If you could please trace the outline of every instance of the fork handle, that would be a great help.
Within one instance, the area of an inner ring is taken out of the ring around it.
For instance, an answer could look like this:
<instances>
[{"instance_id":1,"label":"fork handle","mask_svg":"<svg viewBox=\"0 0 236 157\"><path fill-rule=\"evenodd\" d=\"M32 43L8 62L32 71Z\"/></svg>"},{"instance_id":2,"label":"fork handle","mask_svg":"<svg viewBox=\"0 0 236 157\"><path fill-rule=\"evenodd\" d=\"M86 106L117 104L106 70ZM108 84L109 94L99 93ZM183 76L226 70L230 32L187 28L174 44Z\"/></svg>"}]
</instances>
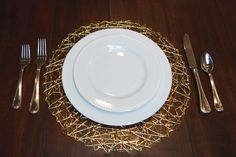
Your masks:
<instances>
[{"instance_id":1,"label":"fork handle","mask_svg":"<svg viewBox=\"0 0 236 157\"><path fill-rule=\"evenodd\" d=\"M32 97L30 102L29 111L31 114L36 114L39 110L39 85L40 73L40 69L37 69L36 74L34 87Z\"/></svg>"},{"instance_id":2,"label":"fork handle","mask_svg":"<svg viewBox=\"0 0 236 157\"><path fill-rule=\"evenodd\" d=\"M14 109L19 109L21 105L22 97L22 81L24 69L22 68L21 68L19 77L18 81L17 86L13 100L12 107Z\"/></svg>"}]
</instances>

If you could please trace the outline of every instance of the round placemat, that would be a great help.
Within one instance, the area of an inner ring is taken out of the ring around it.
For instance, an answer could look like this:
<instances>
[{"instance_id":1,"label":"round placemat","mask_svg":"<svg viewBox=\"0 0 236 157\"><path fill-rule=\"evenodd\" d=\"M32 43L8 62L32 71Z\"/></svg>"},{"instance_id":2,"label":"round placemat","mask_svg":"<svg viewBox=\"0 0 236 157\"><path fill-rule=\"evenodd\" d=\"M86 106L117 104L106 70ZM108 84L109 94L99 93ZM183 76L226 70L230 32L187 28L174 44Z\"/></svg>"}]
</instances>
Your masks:
<instances>
[{"instance_id":1,"label":"round placemat","mask_svg":"<svg viewBox=\"0 0 236 157\"><path fill-rule=\"evenodd\" d=\"M182 56L179 52L166 38L162 37L160 33L155 32L148 27L129 21L103 21L101 22L93 23L86 26L81 26L72 33L69 33L67 37L60 44L56 50L52 52L52 56L49 61L44 76L45 80L43 85L45 89L44 92L46 96L45 100L51 113L56 119L56 120L61 126L64 133L69 136L79 141L83 142L86 146L93 147L94 150L102 149L106 152L115 151L121 152L140 151L144 148L150 148L152 144L160 142L162 138L170 136L170 132L174 131L181 122L189 103L190 97L190 89L189 76L184 62ZM67 98L63 90L62 83L62 68L64 60L67 54L76 42L85 36L95 31L109 28L118 28L129 29L141 33L156 42L166 55L171 65L173 81L171 91L167 100L161 109L151 117L144 121L134 125L122 127L115 127L107 126L94 122L80 114L72 105Z\"/></svg>"}]
</instances>

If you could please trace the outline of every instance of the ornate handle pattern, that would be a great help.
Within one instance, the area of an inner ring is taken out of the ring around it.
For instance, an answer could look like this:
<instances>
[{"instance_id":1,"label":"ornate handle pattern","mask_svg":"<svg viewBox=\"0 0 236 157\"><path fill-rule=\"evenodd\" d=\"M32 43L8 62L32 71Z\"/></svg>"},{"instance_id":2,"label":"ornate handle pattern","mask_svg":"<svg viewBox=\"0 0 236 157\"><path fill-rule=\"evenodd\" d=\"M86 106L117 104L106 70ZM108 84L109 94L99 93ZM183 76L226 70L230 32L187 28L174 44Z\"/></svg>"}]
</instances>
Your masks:
<instances>
[{"instance_id":1,"label":"ornate handle pattern","mask_svg":"<svg viewBox=\"0 0 236 157\"><path fill-rule=\"evenodd\" d=\"M209 73L209 76L212 89L213 95L214 105L216 110L219 111L223 111L224 109L218 94L214 81L213 77L211 73Z\"/></svg>"},{"instance_id":2,"label":"ornate handle pattern","mask_svg":"<svg viewBox=\"0 0 236 157\"><path fill-rule=\"evenodd\" d=\"M14 97L12 105L12 108L17 109L19 109L20 105L21 107L22 95L22 81L24 69L22 67L21 69L18 82Z\"/></svg>"}]
</instances>

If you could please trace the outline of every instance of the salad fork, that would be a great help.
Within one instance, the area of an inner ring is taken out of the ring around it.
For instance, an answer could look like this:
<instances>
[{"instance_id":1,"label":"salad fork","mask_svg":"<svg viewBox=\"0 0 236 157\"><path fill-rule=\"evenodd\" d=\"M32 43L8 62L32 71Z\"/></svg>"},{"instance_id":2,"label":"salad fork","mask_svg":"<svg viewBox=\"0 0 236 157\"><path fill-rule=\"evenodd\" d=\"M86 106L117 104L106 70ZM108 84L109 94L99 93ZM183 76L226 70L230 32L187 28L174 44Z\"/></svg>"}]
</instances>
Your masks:
<instances>
[{"instance_id":1,"label":"salad fork","mask_svg":"<svg viewBox=\"0 0 236 157\"><path fill-rule=\"evenodd\" d=\"M12 108L17 109L19 109L21 105L22 97L22 81L24 70L28 65L30 62L30 45L28 44L23 44L21 47L21 53L20 64L21 68L20 69L20 73L17 86L13 100L12 107Z\"/></svg>"},{"instance_id":2,"label":"salad fork","mask_svg":"<svg viewBox=\"0 0 236 157\"><path fill-rule=\"evenodd\" d=\"M37 56L36 62L37 68L36 74L34 87L32 96L29 107L29 112L33 114L36 114L39 110L39 87L40 73L41 67L45 64L47 57L46 43L46 39L38 39Z\"/></svg>"}]
</instances>

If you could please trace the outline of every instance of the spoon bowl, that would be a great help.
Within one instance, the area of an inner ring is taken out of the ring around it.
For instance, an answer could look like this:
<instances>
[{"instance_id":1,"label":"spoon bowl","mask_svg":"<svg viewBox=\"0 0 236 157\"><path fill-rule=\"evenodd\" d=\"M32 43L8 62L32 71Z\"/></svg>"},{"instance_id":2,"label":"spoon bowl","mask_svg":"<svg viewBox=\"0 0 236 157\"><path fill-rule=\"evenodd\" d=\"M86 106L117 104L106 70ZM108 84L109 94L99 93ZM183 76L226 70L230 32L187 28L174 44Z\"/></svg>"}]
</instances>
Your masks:
<instances>
[{"instance_id":1,"label":"spoon bowl","mask_svg":"<svg viewBox=\"0 0 236 157\"><path fill-rule=\"evenodd\" d=\"M210 54L206 52L207 53L204 53L201 57L201 67L205 72L210 73L213 71L214 67L214 63L212 58Z\"/></svg>"}]
</instances>

